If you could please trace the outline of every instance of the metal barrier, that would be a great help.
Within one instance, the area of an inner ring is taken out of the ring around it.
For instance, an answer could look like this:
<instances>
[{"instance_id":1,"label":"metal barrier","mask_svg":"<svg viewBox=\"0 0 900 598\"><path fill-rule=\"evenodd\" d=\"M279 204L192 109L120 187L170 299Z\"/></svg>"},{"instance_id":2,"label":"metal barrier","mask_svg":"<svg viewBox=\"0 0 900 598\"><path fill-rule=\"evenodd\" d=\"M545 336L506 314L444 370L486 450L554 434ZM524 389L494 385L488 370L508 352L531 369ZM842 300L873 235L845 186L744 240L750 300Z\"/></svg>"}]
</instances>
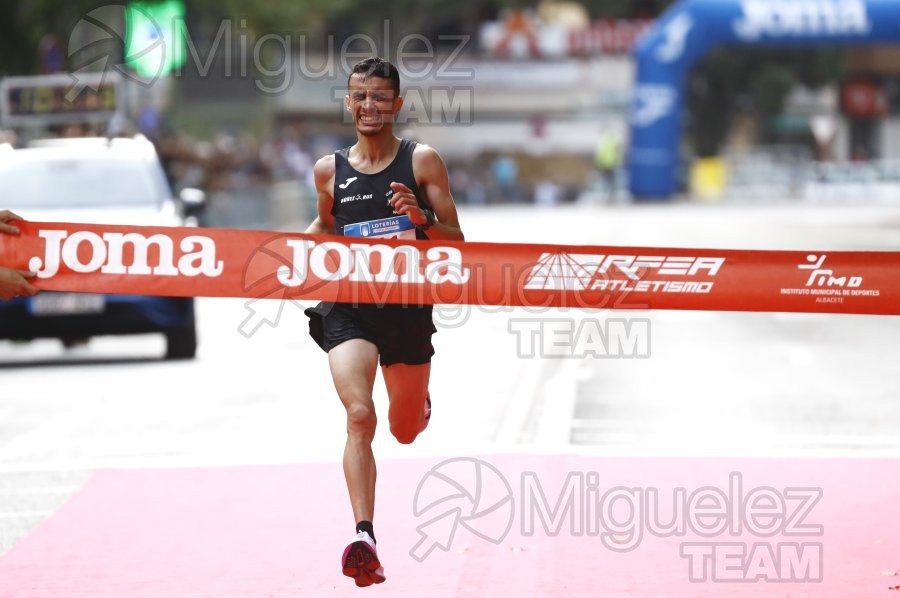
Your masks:
<instances>
[{"instance_id":1,"label":"metal barrier","mask_svg":"<svg viewBox=\"0 0 900 598\"><path fill-rule=\"evenodd\" d=\"M210 193L201 223L205 226L219 228L248 229L266 229L275 228L295 231L301 228L305 228L315 215L316 204L314 194L298 181L280 181L269 186L214 192Z\"/></svg>"},{"instance_id":2,"label":"metal barrier","mask_svg":"<svg viewBox=\"0 0 900 598\"><path fill-rule=\"evenodd\" d=\"M731 199L767 200L781 198L815 201L826 201L863 199L890 202L900 201L900 160L876 160L861 162L821 162L813 160L808 149L800 147L782 147L760 152L725 156L728 174L725 196Z\"/></svg>"}]
</instances>

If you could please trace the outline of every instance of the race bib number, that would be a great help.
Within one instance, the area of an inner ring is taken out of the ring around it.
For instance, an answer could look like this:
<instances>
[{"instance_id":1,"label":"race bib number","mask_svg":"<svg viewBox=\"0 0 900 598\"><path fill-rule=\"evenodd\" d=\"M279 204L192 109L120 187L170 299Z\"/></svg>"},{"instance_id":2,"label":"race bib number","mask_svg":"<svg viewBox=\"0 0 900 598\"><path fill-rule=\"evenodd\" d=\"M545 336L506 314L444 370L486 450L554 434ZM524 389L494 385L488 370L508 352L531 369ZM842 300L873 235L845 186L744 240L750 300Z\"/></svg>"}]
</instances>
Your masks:
<instances>
[{"instance_id":1,"label":"race bib number","mask_svg":"<svg viewBox=\"0 0 900 598\"><path fill-rule=\"evenodd\" d=\"M372 238L401 239L412 240L416 240L415 226L406 214L393 217L351 224L345 226L343 230L345 236Z\"/></svg>"}]
</instances>

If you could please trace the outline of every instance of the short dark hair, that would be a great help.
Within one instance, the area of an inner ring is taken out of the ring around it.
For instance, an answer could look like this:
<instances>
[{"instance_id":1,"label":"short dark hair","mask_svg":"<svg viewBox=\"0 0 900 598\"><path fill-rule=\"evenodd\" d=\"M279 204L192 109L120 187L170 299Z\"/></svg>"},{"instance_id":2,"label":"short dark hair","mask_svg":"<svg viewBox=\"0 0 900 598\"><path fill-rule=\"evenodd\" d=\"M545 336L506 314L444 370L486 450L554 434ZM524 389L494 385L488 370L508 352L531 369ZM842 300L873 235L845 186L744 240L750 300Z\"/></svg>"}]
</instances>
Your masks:
<instances>
[{"instance_id":1,"label":"short dark hair","mask_svg":"<svg viewBox=\"0 0 900 598\"><path fill-rule=\"evenodd\" d=\"M390 80L396 99L400 94L400 75L398 69L391 63L379 57L370 57L357 62L353 67L348 77L348 88L350 78L355 74L362 74L365 80L372 76Z\"/></svg>"}]
</instances>

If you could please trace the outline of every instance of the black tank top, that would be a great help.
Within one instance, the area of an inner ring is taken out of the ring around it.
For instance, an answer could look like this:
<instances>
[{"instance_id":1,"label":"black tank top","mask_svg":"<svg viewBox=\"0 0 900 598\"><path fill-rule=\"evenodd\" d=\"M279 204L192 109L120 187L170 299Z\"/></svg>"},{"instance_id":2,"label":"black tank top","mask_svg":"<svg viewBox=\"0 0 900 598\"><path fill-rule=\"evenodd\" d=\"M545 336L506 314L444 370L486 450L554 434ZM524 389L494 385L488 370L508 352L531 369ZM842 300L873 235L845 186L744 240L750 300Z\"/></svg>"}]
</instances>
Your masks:
<instances>
[{"instance_id":1,"label":"black tank top","mask_svg":"<svg viewBox=\"0 0 900 598\"><path fill-rule=\"evenodd\" d=\"M401 182L413 191L421 208L429 207L416 182L413 170L413 151L418 143L407 139L401 139L397 154L390 164L380 172L372 174L360 173L349 164L349 147L339 150L335 154L335 176L333 192L333 204L331 212L334 218L334 234L342 236L345 225L391 217L395 215L388 202L393 193L390 187L391 182ZM427 235L417 227L416 232L417 239L428 239Z\"/></svg>"}]
</instances>

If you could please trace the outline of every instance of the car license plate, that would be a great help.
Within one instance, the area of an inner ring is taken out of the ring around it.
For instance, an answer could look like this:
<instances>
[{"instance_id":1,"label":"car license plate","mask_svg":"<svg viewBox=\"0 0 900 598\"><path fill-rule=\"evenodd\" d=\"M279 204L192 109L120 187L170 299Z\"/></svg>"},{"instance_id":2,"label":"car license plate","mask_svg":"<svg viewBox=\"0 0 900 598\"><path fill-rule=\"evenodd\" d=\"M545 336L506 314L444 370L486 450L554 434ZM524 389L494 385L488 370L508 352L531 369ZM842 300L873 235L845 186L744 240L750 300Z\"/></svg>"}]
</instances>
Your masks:
<instances>
[{"instance_id":1,"label":"car license plate","mask_svg":"<svg viewBox=\"0 0 900 598\"><path fill-rule=\"evenodd\" d=\"M83 314L90 314L103 313L105 306L105 299L102 294L82 293L64 293L44 292L31 297L30 306L31 313L36 316Z\"/></svg>"}]
</instances>

